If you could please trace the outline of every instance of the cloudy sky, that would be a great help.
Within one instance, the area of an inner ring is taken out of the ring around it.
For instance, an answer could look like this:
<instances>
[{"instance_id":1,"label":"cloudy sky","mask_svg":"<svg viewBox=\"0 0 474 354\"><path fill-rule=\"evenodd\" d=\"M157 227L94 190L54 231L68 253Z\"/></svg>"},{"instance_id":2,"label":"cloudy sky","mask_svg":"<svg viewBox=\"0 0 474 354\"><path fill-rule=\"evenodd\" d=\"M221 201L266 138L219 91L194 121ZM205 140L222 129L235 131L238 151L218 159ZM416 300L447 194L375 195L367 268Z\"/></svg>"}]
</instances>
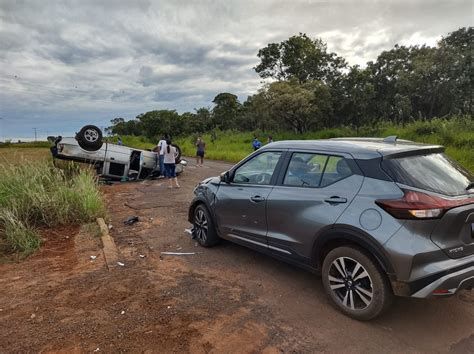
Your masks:
<instances>
[{"instance_id":1,"label":"cloudy sky","mask_svg":"<svg viewBox=\"0 0 474 354\"><path fill-rule=\"evenodd\" d=\"M155 109L176 109L179 113L213 105L212 99L218 92L233 92L243 100L259 88L261 80L252 68L258 63L257 50L271 42L279 42L301 32L323 39L331 50L346 58L349 63L362 65L375 58L383 50L392 48L396 44L435 44L440 37L460 27L474 25L473 0L418 1L414 0L374 0L280 1L276 0L232 1L179 0L161 1L146 0L16 1L0 0L0 141L6 138L23 139L35 137L33 128L37 128L38 137L49 135L71 135L85 124L91 123L103 127L114 117L134 118L137 114Z\"/></svg>"}]
</instances>

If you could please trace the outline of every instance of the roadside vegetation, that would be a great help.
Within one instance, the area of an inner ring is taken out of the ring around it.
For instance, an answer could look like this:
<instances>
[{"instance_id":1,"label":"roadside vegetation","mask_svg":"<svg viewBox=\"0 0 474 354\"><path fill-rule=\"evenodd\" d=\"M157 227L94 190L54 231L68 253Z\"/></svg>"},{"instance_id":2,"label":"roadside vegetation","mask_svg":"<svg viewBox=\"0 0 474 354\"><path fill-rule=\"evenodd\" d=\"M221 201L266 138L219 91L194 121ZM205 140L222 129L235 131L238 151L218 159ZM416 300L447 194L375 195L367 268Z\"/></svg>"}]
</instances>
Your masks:
<instances>
[{"instance_id":1,"label":"roadside vegetation","mask_svg":"<svg viewBox=\"0 0 474 354\"><path fill-rule=\"evenodd\" d=\"M261 86L255 89L256 93L243 100L231 92L217 93L209 107L196 108L193 112L179 113L171 108L145 112L130 120L119 117L112 119L108 132L122 137L124 143L139 147L146 146L144 138L155 145L163 134L171 135L187 155L194 155L193 141L198 134L203 135L208 145L207 157L222 160L236 161L251 152L250 143L254 133L265 143L267 134L272 134L275 140L290 139L313 139L354 136L383 137L396 134L403 139L446 145L448 154L473 170L473 122L474 112L472 69L472 44L474 40L474 27L464 27L448 34L432 46L411 46L395 45L392 49L381 52L375 60L369 62L363 67L348 64L344 58L328 50L326 43L320 38L312 38L302 32L278 43L269 43L256 53L260 63L253 68L263 81Z\"/></svg>"},{"instance_id":2,"label":"roadside vegetation","mask_svg":"<svg viewBox=\"0 0 474 354\"><path fill-rule=\"evenodd\" d=\"M266 133L261 131L249 132L234 132L230 131L202 134L207 146L206 158L233 162L237 162L252 152L252 141L255 136L265 145L269 134L273 136L274 141L281 140L291 140L324 139L340 137L384 137L395 135L402 139L411 140L417 142L444 145L446 149L446 153L474 173L474 120L469 117L459 117L448 120L438 119L428 122L414 122L404 126L391 124L387 124L376 127L362 127L357 131L348 127L342 127L298 134L287 132ZM176 142L181 148L185 156L195 156L195 148L194 143L197 135L176 139Z\"/></svg>"},{"instance_id":3,"label":"roadside vegetation","mask_svg":"<svg viewBox=\"0 0 474 354\"><path fill-rule=\"evenodd\" d=\"M12 142L7 140L6 142L0 142L0 148L10 148L21 149L42 148L47 148L51 146L51 143L47 141L26 142L22 142L14 143Z\"/></svg>"},{"instance_id":4,"label":"roadside vegetation","mask_svg":"<svg viewBox=\"0 0 474 354\"><path fill-rule=\"evenodd\" d=\"M91 221L105 214L105 207L100 195L93 171L72 167L64 169L58 169L49 161L24 161L16 164L4 162L0 171L0 250L4 253L17 253L23 256L29 255L39 247L41 242L39 227L53 227L59 225L73 225Z\"/></svg>"}]
</instances>

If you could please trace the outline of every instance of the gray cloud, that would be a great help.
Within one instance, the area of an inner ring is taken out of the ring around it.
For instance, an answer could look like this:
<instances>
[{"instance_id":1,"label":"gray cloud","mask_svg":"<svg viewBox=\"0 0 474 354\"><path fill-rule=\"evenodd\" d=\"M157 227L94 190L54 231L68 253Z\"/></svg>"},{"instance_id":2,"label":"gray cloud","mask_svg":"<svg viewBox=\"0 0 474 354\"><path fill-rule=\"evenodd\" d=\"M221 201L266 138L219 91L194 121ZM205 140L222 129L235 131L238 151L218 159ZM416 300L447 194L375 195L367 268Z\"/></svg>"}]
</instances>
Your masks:
<instances>
[{"instance_id":1,"label":"gray cloud","mask_svg":"<svg viewBox=\"0 0 474 354\"><path fill-rule=\"evenodd\" d=\"M115 115L131 118L146 110L169 108L182 112L209 105L216 94L224 91L236 93L242 101L260 88L260 79L252 68L258 63L257 50L270 42L278 42L300 32L323 39L331 50L345 57L349 63L362 65L396 44L435 44L440 37L472 22L472 2L463 0L427 1L358 1L354 0L314 1L299 0L293 1L268 0L256 1L123 1L119 0L35 1L1 0L0 5L0 115L0 136L31 137L34 126L44 133L55 131L64 135L77 130L86 122L105 126Z\"/></svg>"}]
</instances>

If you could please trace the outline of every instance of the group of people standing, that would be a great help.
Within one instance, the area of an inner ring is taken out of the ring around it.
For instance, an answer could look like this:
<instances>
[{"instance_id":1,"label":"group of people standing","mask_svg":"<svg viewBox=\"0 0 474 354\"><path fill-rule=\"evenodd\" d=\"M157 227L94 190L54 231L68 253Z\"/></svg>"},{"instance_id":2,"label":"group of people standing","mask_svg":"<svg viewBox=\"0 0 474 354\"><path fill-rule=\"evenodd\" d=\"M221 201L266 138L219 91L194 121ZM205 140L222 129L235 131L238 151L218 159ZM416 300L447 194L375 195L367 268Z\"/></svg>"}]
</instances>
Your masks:
<instances>
[{"instance_id":1,"label":"group of people standing","mask_svg":"<svg viewBox=\"0 0 474 354\"><path fill-rule=\"evenodd\" d=\"M252 146L254 150L255 151L259 149L262 145L262 144L257 137L258 136L255 136L253 141L252 142ZM273 138L270 134L267 139L267 144L271 143L273 142Z\"/></svg>"},{"instance_id":2,"label":"group of people standing","mask_svg":"<svg viewBox=\"0 0 474 354\"><path fill-rule=\"evenodd\" d=\"M158 150L159 160L160 174L168 179L169 183L169 188L173 188L173 181L176 188L180 188L176 173L176 148L173 146L170 138L166 138L163 136L160 140L157 146Z\"/></svg>"},{"instance_id":3,"label":"group of people standing","mask_svg":"<svg viewBox=\"0 0 474 354\"><path fill-rule=\"evenodd\" d=\"M176 173L176 148L172 144L171 139L163 136L158 143L157 147L157 151L159 159L160 175L168 179L169 181L169 188L173 188L173 181L176 188L180 188ZM204 157L206 144L201 137L198 137L195 144L196 148L196 163L197 167L202 167L204 162Z\"/></svg>"},{"instance_id":4,"label":"group of people standing","mask_svg":"<svg viewBox=\"0 0 474 354\"><path fill-rule=\"evenodd\" d=\"M173 181L177 189L180 188L177 177L175 167L176 169L176 148L172 144L171 139L163 136L158 143L157 148L159 159L160 174L169 180L169 188L173 188ZM196 152L196 167L202 167L204 163L204 159L206 144L200 135L195 142ZM255 135L252 145L254 151L258 150L262 145L262 144ZM271 135L269 135L266 143L272 143L273 139Z\"/></svg>"}]
</instances>

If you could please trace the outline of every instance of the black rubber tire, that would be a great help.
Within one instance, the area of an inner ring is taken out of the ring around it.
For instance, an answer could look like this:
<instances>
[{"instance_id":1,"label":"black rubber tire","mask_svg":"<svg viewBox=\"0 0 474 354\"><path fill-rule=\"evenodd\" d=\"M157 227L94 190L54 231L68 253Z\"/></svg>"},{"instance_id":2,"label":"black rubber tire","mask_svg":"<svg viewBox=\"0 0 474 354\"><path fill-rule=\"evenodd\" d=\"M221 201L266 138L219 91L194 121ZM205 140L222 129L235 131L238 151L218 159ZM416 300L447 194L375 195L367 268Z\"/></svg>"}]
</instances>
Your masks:
<instances>
[{"instance_id":1,"label":"black rubber tire","mask_svg":"<svg viewBox=\"0 0 474 354\"><path fill-rule=\"evenodd\" d=\"M76 139L80 147L85 150L90 151L94 151L98 150L102 147L103 143L102 139L103 137L101 130L97 126L91 125L85 125L76 135Z\"/></svg>"},{"instance_id":2,"label":"black rubber tire","mask_svg":"<svg viewBox=\"0 0 474 354\"><path fill-rule=\"evenodd\" d=\"M324 259L322 269L322 280L325 291L333 306L346 315L356 320L365 321L373 319L379 316L388 309L393 301L394 296L390 285L386 275L380 268L378 264L367 254L362 250L353 246L342 246L331 250ZM329 271L332 264L336 259L342 257L347 257L353 259L362 265L369 275L372 282L372 287L373 295L372 300L368 306L364 309L352 309L344 305L340 298L331 290L329 280Z\"/></svg>"},{"instance_id":3,"label":"black rubber tire","mask_svg":"<svg viewBox=\"0 0 474 354\"><path fill-rule=\"evenodd\" d=\"M193 235L200 245L204 247L210 247L214 246L219 243L220 239L216 231L214 221L208 210L204 204L200 204L194 209L193 226ZM204 235L198 231L202 230L203 218L206 223L207 227L207 231Z\"/></svg>"},{"instance_id":4,"label":"black rubber tire","mask_svg":"<svg viewBox=\"0 0 474 354\"><path fill-rule=\"evenodd\" d=\"M181 161L181 157L182 153L180 147L178 145L172 144L170 144L174 147L175 147L177 152L176 153L175 163L179 163Z\"/></svg>"}]
</instances>

